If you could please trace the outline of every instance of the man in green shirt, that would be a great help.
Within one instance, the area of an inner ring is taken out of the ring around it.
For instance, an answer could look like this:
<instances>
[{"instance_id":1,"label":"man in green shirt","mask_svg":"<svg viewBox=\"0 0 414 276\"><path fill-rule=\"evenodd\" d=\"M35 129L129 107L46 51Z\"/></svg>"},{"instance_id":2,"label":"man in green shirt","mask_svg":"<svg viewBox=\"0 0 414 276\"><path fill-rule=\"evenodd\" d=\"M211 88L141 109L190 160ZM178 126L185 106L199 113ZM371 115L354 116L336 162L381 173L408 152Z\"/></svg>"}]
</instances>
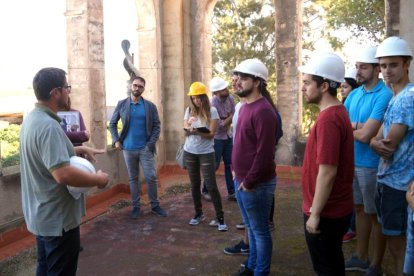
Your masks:
<instances>
[{"instance_id":1,"label":"man in green shirt","mask_svg":"<svg viewBox=\"0 0 414 276\"><path fill-rule=\"evenodd\" d=\"M37 246L37 275L76 275L80 241L79 225L85 208L83 195L77 199L71 196L66 185L76 187L88 187L97 186L101 188L105 187L109 180L107 174L99 170L96 174L88 173L70 165L70 156L82 154L95 162L94 154L104 152L83 146L74 148L61 127L57 113L67 102L71 87L67 82L65 71L57 68L44 68L37 73L33 80L33 86L37 102L35 109L28 114L23 122L20 134L20 162L22 197L22 207L28 230L36 236Z\"/></svg>"}]
</instances>

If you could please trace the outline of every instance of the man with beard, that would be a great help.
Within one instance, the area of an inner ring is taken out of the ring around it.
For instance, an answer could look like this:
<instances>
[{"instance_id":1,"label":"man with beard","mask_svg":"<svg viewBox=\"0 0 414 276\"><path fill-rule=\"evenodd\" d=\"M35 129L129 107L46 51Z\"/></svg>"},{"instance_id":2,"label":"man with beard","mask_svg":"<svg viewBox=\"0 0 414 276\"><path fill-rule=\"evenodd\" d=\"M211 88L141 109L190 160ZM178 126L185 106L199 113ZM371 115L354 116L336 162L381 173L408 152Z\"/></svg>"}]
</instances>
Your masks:
<instances>
[{"instance_id":1,"label":"man with beard","mask_svg":"<svg viewBox=\"0 0 414 276\"><path fill-rule=\"evenodd\" d=\"M101 188L105 187L109 180L107 174L99 170L96 174L89 173L70 165L70 158L75 155L84 155L89 159L96 162L94 154L105 152L102 150L97 150L83 146L73 147L60 125L60 118L56 113L67 105L71 87L67 82L65 70L55 68L43 68L35 76L33 80L33 86L37 102L35 109L28 114L24 119L20 133L20 163L22 198L22 208L28 230L36 236L37 252L37 270L36 275L76 275L78 257L80 246L80 222L85 209L83 195L76 199L69 193L67 186L82 187L88 187L97 186Z\"/></svg>"},{"instance_id":2,"label":"man with beard","mask_svg":"<svg viewBox=\"0 0 414 276\"><path fill-rule=\"evenodd\" d=\"M357 81L362 85L353 91L347 98L345 102L345 106L348 112L354 131L354 143L355 169L353 185L354 204L356 217L356 226L357 242L356 253L349 258L345 264L345 270L350 271L367 271L367 275L382 275L381 264L385 249L385 239L382 234L380 225L377 219L374 197L376 188L376 179L379 160L379 156L371 149L369 145L370 141L377 133L381 125L385 111L389 102L392 97L392 93L379 78L379 74L380 70L378 61L375 57L376 51L376 47L364 48L356 59ZM371 234L372 229L373 247L373 256L370 263L368 256L369 243Z\"/></svg>"},{"instance_id":3,"label":"man with beard","mask_svg":"<svg viewBox=\"0 0 414 276\"><path fill-rule=\"evenodd\" d=\"M215 169L218 170L222 157L225 168L225 178L228 194L228 200L236 200L235 193L234 183L231 170L231 159L233 144L233 139L231 127L232 119L235 109L235 105L233 97L229 95L228 84L225 80L219 77L215 77L210 81L209 86L210 90L214 95L210 105L216 108L220 117L214 139L215 161ZM204 184L203 192L204 194L208 192Z\"/></svg>"},{"instance_id":4,"label":"man with beard","mask_svg":"<svg viewBox=\"0 0 414 276\"><path fill-rule=\"evenodd\" d=\"M384 121L376 137L372 138L370 144L373 149L380 157L377 178L377 189L375 197L378 219L382 228L382 233L386 236L388 247L395 262L395 275L403 275L403 269L405 245L405 238L407 223L407 209L406 192L410 184L414 179L414 84L410 82L408 73L413 54L407 42L399 37L389 37L379 45L376 53L385 82L390 86L394 93L394 97L390 101L384 116Z\"/></svg>"},{"instance_id":5,"label":"man with beard","mask_svg":"<svg viewBox=\"0 0 414 276\"><path fill-rule=\"evenodd\" d=\"M131 88L131 95L125 99L118 102L109 124L109 129L112 137L113 145L116 149L123 152L124 157L128 172L132 203L132 210L129 216L133 219L137 219L140 214L140 193L139 170L139 164L142 167L146 181L148 194L151 204L152 213L162 217L166 217L166 213L159 205L159 201L157 195L157 184L158 180L157 175L154 156L156 151L156 143L160 135L160 122L158 112L156 106L151 102L141 97L145 89L145 79L141 77L137 77L132 81ZM119 135L117 125L120 118L122 122L122 129Z\"/></svg>"},{"instance_id":6,"label":"man with beard","mask_svg":"<svg viewBox=\"0 0 414 276\"><path fill-rule=\"evenodd\" d=\"M342 59L337 55L330 53L323 53L312 58L307 65L298 68L303 74L302 90L305 100L309 103L316 104L320 110L318 117L310 132L306 146L302 170L302 184L305 237L315 272L319 275L334 275L338 276L345 275L344 259L342 249L342 237L347 231L353 210L352 183L354 171L353 136L353 130L346 110L337 97L337 90L341 82L344 82L345 68Z\"/></svg>"},{"instance_id":7,"label":"man with beard","mask_svg":"<svg viewBox=\"0 0 414 276\"><path fill-rule=\"evenodd\" d=\"M247 266L230 275L269 275L272 253L272 239L269 224L269 218L276 185L275 160L275 141L277 122L274 108L262 94L269 93L266 88L268 75L268 71L265 65L258 59L247 59L236 66L233 72L239 77L238 81L239 89L236 94L240 97L245 99L245 103L241 106L236 128L232 157L233 172L237 199L243 218L248 230L250 249Z\"/></svg>"}]
</instances>

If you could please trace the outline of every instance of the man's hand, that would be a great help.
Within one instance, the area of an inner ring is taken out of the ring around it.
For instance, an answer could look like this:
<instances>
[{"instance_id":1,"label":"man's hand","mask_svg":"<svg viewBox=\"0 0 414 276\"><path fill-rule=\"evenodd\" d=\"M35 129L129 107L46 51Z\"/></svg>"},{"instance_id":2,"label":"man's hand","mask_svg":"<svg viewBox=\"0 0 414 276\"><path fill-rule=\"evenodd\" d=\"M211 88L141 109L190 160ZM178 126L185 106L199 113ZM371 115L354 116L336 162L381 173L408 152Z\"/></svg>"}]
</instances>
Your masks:
<instances>
[{"instance_id":1,"label":"man's hand","mask_svg":"<svg viewBox=\"0 0 414 276\"><path fill-rule=\"evenodd\" d=\"M391 159L393 154L395 150L390 147L389 148L390 144L391 141L388 139L378 139L372 138L370 144L371 148L381 157L386 160L387 160Z\"/></svg>"},{"instance_id":2,"label":"man's hand","mask_svg":"<svg viewBox=\"0 0 414 276\"><path fill-rule=\"evenodd\" d=\"M109 182L109 178L108 174L103 172L102 170L98 170L97 175L99 178L99 184L96 186L101 189L105 187Z\"/></svg>"},{"instance_id":3,"label":"man's hand","mask_svg":"<svg viewBox=\"0 0 414 276\"><path fill-rule=\"evenodd\" d=\"M116 141L114 145L115 145L115 149L119 151L122 151L123 149L123 147L120 141Z\"/></svg>"},{"instance_id":4,"label":"man's hand","mask_svg":"<svg viewBox=\"0 0 414 276\"><path fill-rule=\"evenodd\" d=\"M239 187L238 190L241 190L247 192L252 192L253 190L254 189L249 189L244 186L244 182L241 182Z\"/></svg>"},{"instance_id":5,"label":"man's hand","mask_svg":"<svg viewBox=\"0 0 414 276\"><path fill-rule=\"evenodd\" d=\"M106 150L104 149L95 149L90 147L84 146L77 146L79 147L75 147L76 154L79 155L85 155L85 158L89 160L90 162L95 163L96 163L96 160L95 155L98 154L102 154L106 152Z\"/></svg>"},{"instance_id":6,"label":"man's hand","mask_svg":"<svg viewBox=\"0 0 414 276\"><path fill-rule=\"evenodd\" d=\"M414 180L409 186L409 187L406 194L406 199L410 207L410 208L414 210Z\"/></svg>"},{"instance_id":7,"label":"man's hand","mask_svg":"<svg viewBox=\"0 0 414 276\"><path fill-rule=\"evenodd\" d=\"M320 217L312 214L312 212L309 218L306 223L306 229L309 233L314 234L319 234L320 232L319 227Z\"/></svg>"}]
</instances>

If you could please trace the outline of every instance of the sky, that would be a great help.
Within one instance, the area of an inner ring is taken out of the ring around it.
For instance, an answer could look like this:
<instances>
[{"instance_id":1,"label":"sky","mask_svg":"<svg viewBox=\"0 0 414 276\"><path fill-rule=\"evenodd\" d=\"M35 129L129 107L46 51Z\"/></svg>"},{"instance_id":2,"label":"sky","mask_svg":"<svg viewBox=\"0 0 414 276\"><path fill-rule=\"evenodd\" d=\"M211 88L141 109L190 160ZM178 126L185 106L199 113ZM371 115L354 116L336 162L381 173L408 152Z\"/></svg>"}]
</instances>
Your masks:
<instances>
[{"instance_id":1,"label":"sky","mask_svg":"<svg viewBox=\"0 0 414 276\"><path fill-rule=\"evenodd\" d=\"M0 35L1 39L0 50L0 105L0 114L7 108L11 108L8 103L6 108L6 100L2 97L9 96L32 95L32 80L35 74L43 67L56 67L67 70L66 22L66 0L11 0L0 2ZM121 46L121 40L128 39L131 43L131 52L138 51L136 9L134 0L103 0L104 14L105 61L107 100L112 106L120 98L125 96L125 82L128 76L122 64L124 56ZM29 99L24 98L24 103Z\"/></svg>"}]
</instances>

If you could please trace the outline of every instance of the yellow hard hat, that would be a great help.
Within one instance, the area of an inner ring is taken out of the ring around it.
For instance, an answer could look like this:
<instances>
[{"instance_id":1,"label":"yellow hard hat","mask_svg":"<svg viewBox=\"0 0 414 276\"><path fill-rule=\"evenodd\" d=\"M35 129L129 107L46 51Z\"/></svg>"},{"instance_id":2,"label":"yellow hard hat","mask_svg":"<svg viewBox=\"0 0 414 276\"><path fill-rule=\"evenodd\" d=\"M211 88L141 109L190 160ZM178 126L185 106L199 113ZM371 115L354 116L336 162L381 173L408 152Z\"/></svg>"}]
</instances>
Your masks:
<instances>
[{"instance_id":1,"label":"yellow hard hat","mask_svg":"<svg viewBox=\"0 0 414 276\"><path fill-rule=\"evenodd\" d=\"M195 96L207 94L207 89L205 85L203 83L199 82L196 82L192 83L189 89L189 93L186 95L191 96Z\"/></svg>"}]
</instances>

